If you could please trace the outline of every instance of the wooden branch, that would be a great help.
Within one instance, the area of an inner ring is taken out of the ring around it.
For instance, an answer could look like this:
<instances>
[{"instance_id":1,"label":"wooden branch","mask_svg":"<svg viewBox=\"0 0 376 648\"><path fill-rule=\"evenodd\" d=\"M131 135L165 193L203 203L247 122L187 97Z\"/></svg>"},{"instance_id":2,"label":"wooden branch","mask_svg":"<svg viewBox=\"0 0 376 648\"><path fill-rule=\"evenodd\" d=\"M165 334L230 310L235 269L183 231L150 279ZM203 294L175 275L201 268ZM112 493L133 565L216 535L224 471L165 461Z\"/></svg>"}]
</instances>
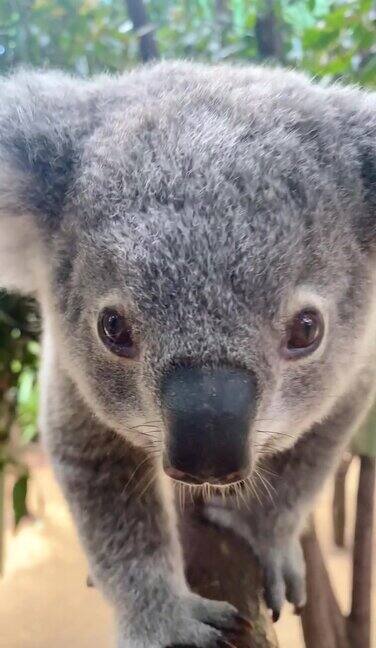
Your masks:
<instances>
[{"instance_id":1,"label":"wooden branch","mask_svg":"<svg viewBox=\"0 0 376 648\"><path fill-rule=\"evenodd\" d=\"M273 626L262 597L262 589L261 574L255 559L247 545L239 538L229 531L220 529L207 523L203 518L198 505L187 508L181 516L181 535L185 558L187 579L193 590L210 599L226 600L234 604L243 615L250 619L253 626L252 632L236 642L236 648L277 648L278 644Z\"/></svg>"},{"instance_id":2,"label":"wooden branch","mask_svg":"<svg viewBox=\"0 0 376 648\"><path fill-rule=\"evenodd\" d=\"M307 576L307 604L302 612L301 618L306 648L349 648L346 632L346 621L340 610L332 588L316 534L313 522L311 522L310 529L303 537L302 544L306 562Z\"/></svg>"},{"instance_id":3,"label":"wooden branch","mask_svg":"<svg viewBox=\"0 0 376 648\"><path fill-rule=\"evenodd\" d=\"M353 558L353 573L352 606L350 615L348 619L348 631L351 648L370 648L371 642L370 632L371 622L371 588L373 545L373 526L376 468L376 458L362 455L360 459L360 471L357 498L357 506Z\"/></svg>"},{"instance_id":4,"label":"wooden branch","mask_svg":"<svg viewBox=\"0 0 376 648\"><path fill-rule=\"evenodd\" d=\"M0 456L0 577L2 577L4 573L5 551L5 463Z\"/></svg>"},{"instance_id":5,"label":"wooden branch","mask_svg":"<svg viewBox=\"0 0 376 648\"><path fill-rule=\"evenodd\" d=\"M352 455L348 454L344 456L344 457L337 470L334 481L334 490L332 508L333 529L334 535L334 541L337 547L343 548L345 544L346 514L346 479L348 471L352 461Z\"/></svg>"},{"instance_id":6,"label":"wooden branch","mask_svg":"<svg viewBox=\"0 0 376 648\"><path fill-rule=\"evenodd\" d=\"M140 59L144 62L159 58L159 56L154 34L154 28L149 21L145 6L143 0L126 0L129 17L133 24L134 31L137 33L139 40Z\"/></svg>"}]
</instances>

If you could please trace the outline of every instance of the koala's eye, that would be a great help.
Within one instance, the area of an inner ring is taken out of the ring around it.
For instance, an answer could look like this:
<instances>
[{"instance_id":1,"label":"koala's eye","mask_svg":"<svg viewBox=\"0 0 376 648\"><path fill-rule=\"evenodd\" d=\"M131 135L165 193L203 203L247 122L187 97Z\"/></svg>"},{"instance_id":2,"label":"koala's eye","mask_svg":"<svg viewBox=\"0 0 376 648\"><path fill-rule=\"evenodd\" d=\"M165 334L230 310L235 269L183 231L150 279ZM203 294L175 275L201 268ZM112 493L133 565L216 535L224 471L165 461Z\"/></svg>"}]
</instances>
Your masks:
<instances>
[{"instance_id":1,"label":"koala's eye","mask_svg":"<svg viewBox=\"0 0 376 648\"><path fill-rule=\"evenodd\" d=\"M115 354L127 358L135 358L137 354L137 348L133 339L131 330L124 316L114 309L106 308L100 314L98 321L98 332L101 339L107 348Z\"/></svg>"},{"instance_id":2,"label":"koala's eye","mask_svg":"<svg viewBox=\"0 0 376 648\"><path fill-rule=\"evenodd\" d=\"M313 309L305 309L296 314L293 318L288 328L286 337L282 346L282 350L284 357L291 359L304 357L317 349L323 337L324 329L323 319L320 313Z\"/></svg>"}]
</instances>

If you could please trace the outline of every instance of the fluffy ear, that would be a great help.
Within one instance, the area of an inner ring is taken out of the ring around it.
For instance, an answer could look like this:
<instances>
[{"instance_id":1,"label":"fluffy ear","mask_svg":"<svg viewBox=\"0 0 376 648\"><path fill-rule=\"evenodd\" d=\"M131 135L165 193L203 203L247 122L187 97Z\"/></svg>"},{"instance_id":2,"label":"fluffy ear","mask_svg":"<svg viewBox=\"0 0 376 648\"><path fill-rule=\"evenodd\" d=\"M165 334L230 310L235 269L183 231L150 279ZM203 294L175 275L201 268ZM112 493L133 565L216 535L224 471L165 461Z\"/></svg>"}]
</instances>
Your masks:
<instances>
[{"instance_id":1,"label":"fluffy ear","mask_svg":"<svg viewBox=\"0 0 376 648\"><path fill-rule=\"evenodd\" d=\"M340 132L343 144L342 157L345 163L351 164L354 170L351 182L350 200L359 194L360 199L358 208L354 208L354 229L364 249L374 251L376 247L376 93L349 88L338 90L338 98L337 107L341 116Z\"/></svg>"},{"instance_id":2,"label":"fluffy ear","mask_svg":"<svg viewBox=\"0 0 376 648\"><path fill-rule=\"evenodd\" d=\"M78 82L65 75L53 73L29 73L23 72L0 82L0 287L30 292L37 290L37 277L42 255L41 232L50 233L58 226L66 195L73 180L75 167L79 156L79 141L88 124L83 93L84 82Z\"/></svg>"},{"instance_id":3,"label":"fluffy ear","mask_svg":"<svg viewBox=\"0 0 376 648\"><path fill-rule=\"evenodd\" d=\"M361 174L364 190L364 195L366 203L366 212L362 219L358 221L358 229L362 244L367 247L371 246L374 250L376 247L376 126L373 135L373 141L366 144L360 149L360 156ZM375 114L376 112L376 104L375 106Z\"/></svg>"}]
</instances>

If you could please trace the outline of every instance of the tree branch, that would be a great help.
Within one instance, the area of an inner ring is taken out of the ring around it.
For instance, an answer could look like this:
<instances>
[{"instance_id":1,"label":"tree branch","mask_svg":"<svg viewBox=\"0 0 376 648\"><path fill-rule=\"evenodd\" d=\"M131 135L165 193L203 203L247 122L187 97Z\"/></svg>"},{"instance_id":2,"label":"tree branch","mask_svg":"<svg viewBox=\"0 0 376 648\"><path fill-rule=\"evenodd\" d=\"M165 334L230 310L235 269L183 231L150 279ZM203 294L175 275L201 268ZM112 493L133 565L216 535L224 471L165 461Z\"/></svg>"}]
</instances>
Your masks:
<instances>
[{"instance_id":1,"label":"tree branch","mask_svg":"<svg viewBox=\"0 0 376 648\"><path fill-rule=\"evenodd\" d=\"M376 468L376 458L362 455L360 459L360 471L357 498L357 507L353 557L353 575L352 606L350 615L348 619L348 630L351 646L355 648L369 648L371 644L370 630L371 620L371 585L372 571L374 503Z\"/></svg>"},{"instance_id":2,"label":"tree branch","mask_svg":"<svg viewBox=\"0 0 376 648\"><path fill-rule=\"evenodd\" d=\"M332 510L334 537L334 541L337 547L343 548L345 544L346 512L346 500L345 496L346 492L346 478L352 459L352 455L349 454L344 457L337 470L334 482L334 489Z\"/></svg>"},{"instance_id":3,"label":"tree branch","mask_svg":"<svg viewBox=\"0 0 376 648\"><path fill-rule=\"evenodd\" d=\"M242 639L242 643L236 643L236 648L277 648L278 644L271 620L263 603L261 573L256 561L249 548L242 540L229 531L220 529L210 524L204 520L200 512L200 508L191 506L185 510L181 517L181 535L185 557L187 579L193 590L210 599L227 600L237 607L242 614L250 619L253 626L253 631Z\"/></svg>"},{"instance_id":4,"label":"tree branch","mask_svg":"<svg viewBox=\"0 0 376 648\"><path fill-rule=\"evenodd\" d=\"M310 530L303 536L302 543L306 563L307 575L307 603L302 612L301 618L306 648L349 648L346 632L346 621L340 610L331 585L318 541L313 522L311 522Z\"/></svg>"}]
</instances>

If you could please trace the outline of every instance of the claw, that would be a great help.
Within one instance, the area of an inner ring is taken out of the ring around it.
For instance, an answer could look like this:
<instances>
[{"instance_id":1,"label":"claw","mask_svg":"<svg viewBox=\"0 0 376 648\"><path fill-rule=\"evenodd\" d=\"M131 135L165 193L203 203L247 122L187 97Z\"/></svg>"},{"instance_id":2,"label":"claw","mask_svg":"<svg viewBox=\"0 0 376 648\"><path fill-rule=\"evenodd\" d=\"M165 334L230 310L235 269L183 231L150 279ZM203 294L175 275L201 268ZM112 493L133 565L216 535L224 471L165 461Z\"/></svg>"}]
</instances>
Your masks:
<instances>
[{"instance_id":1,"label":"claw","mask_svg":"<svg viewBox=\"0 0 376 648\"><path fill-rule=\"evenodd\" d=\"M303 605L297 606L299 605L295 605L294 608L294 614L299 616L301 615L303 610L305 606Z\"/></svg>"},{"instance_id":2,"label":"claw","mask_svg":"<svg viewBox=\"0 0 376 648\"><path fill-rule=\"evenodd\" d=\"M247 630L253 630L253 625L250 620L243 616L239 614L237 615L236 615L235 619L238 625Z\"/></svg>"},{"instance_id":3,"label":"claw","mask_svg":"<svg viewBox=\"0 0 376 648\"><path fill-rule=\"evenodd\" d=\"M267 606L272 612L272 616L273 622L278 621L283 603L285 599L285 585L281 571L273 566L265 569L264 580L264 596Z\"/></svg>"},{"instance_id":4,"label":"claw","mask_svg":"<svg viewBox=\"0 0 376 648\"><path fill-rule=\"evenodd\" d=\"M237 648L239 639L242 637L246 637L253 628L253 626L249 619L246 618L239 614L238 613L235 617L236 626L231 630L223 637L218 641L218 648Z\"/></svg>"},{"instance_id":5,"label":"claw","mask_svg":"<svg viewBox=\"0 0 376 648\"><path fill-rule=\"evenodd\" d=\"M280 611L278 610L273 610L272 613L272 617L273 623L275 623L279 620L280 616Z\"/></svg>"},{"instance_id":6,"label":"claw","mask_svg":"<svg viewBox=\"0 0 376 648\"><path fill-rule=\"evenodd\" d=\"M237 648L237 646L228 640L226 639L221 639L220 641L219 639L218 645L217 643L218 648Z\"/></svg>"}]
</instances>

